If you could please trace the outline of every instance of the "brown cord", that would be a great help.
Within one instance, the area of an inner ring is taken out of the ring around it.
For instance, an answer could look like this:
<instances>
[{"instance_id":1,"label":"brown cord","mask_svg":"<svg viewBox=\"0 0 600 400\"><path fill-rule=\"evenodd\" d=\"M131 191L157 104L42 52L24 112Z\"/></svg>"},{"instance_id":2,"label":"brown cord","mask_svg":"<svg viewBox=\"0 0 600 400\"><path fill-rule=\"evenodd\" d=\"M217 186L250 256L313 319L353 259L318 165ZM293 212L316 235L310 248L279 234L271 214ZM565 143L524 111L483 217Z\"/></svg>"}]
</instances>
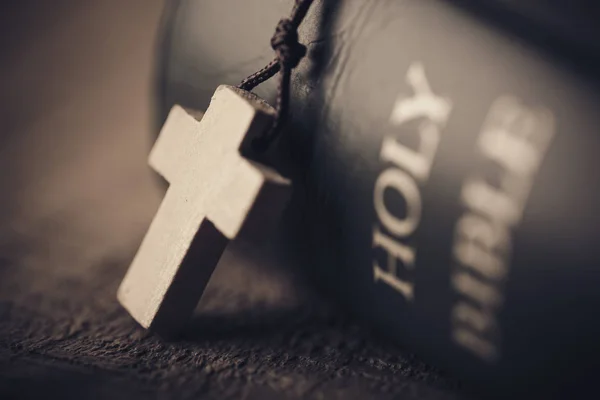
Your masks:
<instances>
[{"instance_id":1,"label":"brown cord","mask_svg":"<svg viewBox=\"0 0 600 400\"><path fill-rule=\"evenodd\" d=\"M282 126L289 112L289 106L291 71L306 54L306 47L298 42L298 34L297 29L304 18L313 0L295 0L295 4L290 17L281 19L277 25L275 32L271 40L271 45L276 54L276 58L260 70L243 80L238 87L248 91L280 72L280 78L278 86L278 90L275 121L268 132L254 140L253 144L257 151L264 152L279 134Z\"/></svg>"}]
</instances>

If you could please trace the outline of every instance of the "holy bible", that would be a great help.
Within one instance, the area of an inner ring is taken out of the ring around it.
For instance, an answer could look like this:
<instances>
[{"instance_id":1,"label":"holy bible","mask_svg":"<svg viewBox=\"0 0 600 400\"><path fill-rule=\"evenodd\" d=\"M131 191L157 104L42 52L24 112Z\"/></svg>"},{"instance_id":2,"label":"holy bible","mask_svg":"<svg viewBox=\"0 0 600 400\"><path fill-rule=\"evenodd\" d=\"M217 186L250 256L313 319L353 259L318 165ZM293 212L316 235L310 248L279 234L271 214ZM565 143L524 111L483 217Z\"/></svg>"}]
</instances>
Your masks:
<instances>
[{"instance_id":1,"label":"holy bible","mask_svg":"<svg viewBox=\"0 0 600 400\"><path fill-rule=\"evenodd\" d=\"M560 396L583 387L598 371L600 324L600 222L597 210L600 199L598 55L595 41L582 35L597 28L557 17L557 10L546 12L540 1L525 7L511 1L437 1L325 0L315 2L300 31L300 41L308 46L308 54L293 74L292 115L279 146L296 187L282 225L282 240L316 284L379 331L475 387L492 394ZM214 90L220 83L235 84L273 58L268 42L278 18L288 12L293 0L211 0L201 2L182 0L167 9L163 31L158 82L161 109L168 110L175 102L204 111ZM275 82L266 82L255 91L269 101L275 100Z\"/></svg>"}]
</instances>

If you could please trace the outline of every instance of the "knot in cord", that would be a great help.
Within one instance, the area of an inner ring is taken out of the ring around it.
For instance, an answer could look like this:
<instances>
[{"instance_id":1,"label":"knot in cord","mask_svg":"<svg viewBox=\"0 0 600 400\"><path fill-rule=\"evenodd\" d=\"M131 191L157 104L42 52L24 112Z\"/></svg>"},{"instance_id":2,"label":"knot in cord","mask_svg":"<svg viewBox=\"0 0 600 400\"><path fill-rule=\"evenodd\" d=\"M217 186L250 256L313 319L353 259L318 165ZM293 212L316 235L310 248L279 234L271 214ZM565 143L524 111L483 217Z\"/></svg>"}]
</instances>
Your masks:
<instances>
[{"instance_id":1,"label":"knot in cord","mask_svg":"<svg viewBox=\"0 0 600 400\"><path fill-rule=\"evenodd\" d=\"M246 78L237 86L242 89L250 91L255 87L280 72L275 119L269 131L253 140L253 144L256 150L263 153L279 134L282 126L289 112L290 82L292 69L296 67L306 54L307 50L305 46L298 42L298 35L297 28L306 15L313 0L296 0L290 18L282 18L277 25L271 41L271 45L277 56L263 68Z\"/></svg>"},{"instance_id":2,"label":"knot in cord","mask_svg":"<svg viewBox=\"0 0 600 400\"><path fill-rule=\"evenodd\" d=\"M296 67L300 61L306 54L306 47L298 42L298 37L297 26L295 26L289 18L283 18L278 23L274 34L271 39L271 45L277 56L277 58L282 68L287 68L291 69Z\"/></svg>"}]
</instances>

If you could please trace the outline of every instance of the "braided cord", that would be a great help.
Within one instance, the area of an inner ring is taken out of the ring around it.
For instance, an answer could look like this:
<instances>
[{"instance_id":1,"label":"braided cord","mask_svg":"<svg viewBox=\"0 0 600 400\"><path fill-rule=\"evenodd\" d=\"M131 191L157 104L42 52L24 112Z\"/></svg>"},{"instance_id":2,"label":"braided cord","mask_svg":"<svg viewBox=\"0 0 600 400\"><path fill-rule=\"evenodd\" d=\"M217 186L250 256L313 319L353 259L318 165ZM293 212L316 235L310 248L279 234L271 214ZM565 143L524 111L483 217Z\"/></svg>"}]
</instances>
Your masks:
<instances>
[{"instance_id":1,"label":"braided cord","mask_svg":"<svg viewBox=\"0 0 600 400\"><path fill-rule=\"evenodd\" d=\"M277 25L275 32L271 40L271 45L277 56L264 67L242 81L237 87L249 91L280 72L277 96L276 117L270 129L263 135L255 139L253 143L257 151L264 152L280 133L283 125L289 113L289 107L291 72L306 54L306 47L298 42L298 34L297 30L307 13L313 0L296 0L293 8L290 17L281 19Z\"/></svg>"}]
</instances>

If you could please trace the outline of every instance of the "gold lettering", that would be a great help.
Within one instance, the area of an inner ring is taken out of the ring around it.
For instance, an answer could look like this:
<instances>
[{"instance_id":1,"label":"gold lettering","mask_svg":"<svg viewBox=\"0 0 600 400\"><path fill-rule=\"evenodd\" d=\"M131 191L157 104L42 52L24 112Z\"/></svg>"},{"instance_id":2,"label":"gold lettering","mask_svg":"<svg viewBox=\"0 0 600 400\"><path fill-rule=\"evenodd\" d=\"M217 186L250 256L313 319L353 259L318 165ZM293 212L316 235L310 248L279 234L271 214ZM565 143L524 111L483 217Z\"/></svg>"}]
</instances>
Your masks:
<instances>
[{"instance_id":1,"label":"gold lettering","mask_svg":"<svg viewBox=\"0 0 600 400\"><path fill-rule=\"evenodd\" d=\"M381 173L376 181L374 193L374 206L379 219L387 230L400 237L406 237L413 233L419 224L421 216L421 200L419 190L414 181L404 172L396 168L389 168ZM392 188L404 197L406 204L406 216L402 219L395 216L389 211L385 203L384 194L387 188Z\"/></svg>"},{"instance_id":2,"label":"gold lettering","mask_svg":"<svg viewBox=\"0 0 600 400\"><path fill-rule=\"evenodd\" d=\"M454 254L456 258L462 265L467 267L478 273L484 277L496 281L504 279L507 273L507 270L504 264L498 257L493 254L488 252L477 245L472 241L460 238L454 247Z\"/></svg>"},{"instance_id":3,"label":"gold lettering","mask_svg":"<svg viewBox=\"0 0 600 400\"><path fill-rule=\"evenodd\" d=\"M424 67L421 63L417 62L410 66L407 74L406 81L412 88L415 94L413 97L401 97L397 99L390 118L390 122L396 126L401 125L408 121L418 118L426 118L434 122L439 126L445 126L452 108L451 100L435 95L432 90L425 73Z\"/></svg>"},{"instance_id":4,"label":"gold lettering","mask_svg":"<svg viewBox=\"0 0 600 400\"><path fill-rule=\"evenodd\" d=\"M396 275L391 273L387 272L380 268L376 261L374 261L373 266L374 275L374 279L376 282L380 280L384 282L403 295L406 300L412 301L413 299L414 284L410 282L399 279Z\"/></svg>"},{"instance_id":5,"label":"gold lettering","mask_svg":"<svg viewBox=\"0 0 600 400\"><path fill-rule=\"evenodd\" d=\"M524 139L513 135L510 131L499 127L489 129L483 132L479 141L479 147L484 155L497 162L504 168L512 173L522 176L527 176L533 173L537 168L541 160L541 155L539 151Z\"/></svg>"},{"instance_id":6,"label":"gold lettering","mask_svg":"<svg viewBox=\"0 0 600 400\"><path fill-rule=\"evenodd\" d=\"M462 271L454 273L451 279L452 281L452 285L456 291L478 303L486 307L494 308L500 306L504 299L496 287L486 283L466 272Z\"/></svg>"},{"instance_id":7,"label":"gold lettering","mask_svg":"<svg viewBox=\"0 0 600 400\"><path fill-rule=\"evenodd\" d=\"M464 301L460 301L453 307L452 314L452 320L454 324L464 324L482 334L496 327L496 323L493 317L490 313L480 309Z\"/></svg>"},{"instance_id":8,"label":"gold lettering","mask_svg":"<svg viewBox=\"0 0 600 400\"><path fill-rule=\"evenodd\" d=\"M405 146L392 137L384 137L380 156L382 160L396 164L397 166L405 169L411 173L416 179L422 182L426 181L429 177L432 163L440 141L440 131L436 124L430 121L422 122L419 131L420 140L418 150L416 151Z\"/></svg>"},{"instance_id":9,"label":"gold lettering","mask_svg":"<svg viewBox=\"0 0 600 400\"><path fill-rule=\"evenodd\" d=\"M520 220L522 210L514 200L505 193L493 187L481 179L472 179L464 184L461 195L463 201L468 208L477 211L502 224L510 226L516 225Z\"/></svg>"},{"instance_id":10,"label":"gold lettering","mask_svg":"<svg viewBox=\"0 0 600 400\"><path fill-rule=\"evenodd\" d=\"M400 259L405 267L410 268L414 267L415 257L414 249L395 240L391 237L383 233L375 227L373 235L373 247L380 247L387 251L388 259L388 271L389 271L395 274L397 270L396 260Z\"/></svg>"},{"instance_id":11,"label":"gold lettering","mask_svg":"<svg viewBox=\"0 0 600 400\"><path fill-rule=\"evenodd\" d=\"M453 339L456 343L472 352L481 358L491 362L496 360L497 356L497 350L495 345L490 341L480 337L474 333L464 328L457 328L453 330Z\"/></svg>"},{"instance_id":12,"label":"gold lettering","mask_svg":"<svg viewBox=\"0 0 600 400\"><path fill-rule=\"evenodd\" d=\"M461 217L457 223L457 234L470 240L475 242L489 251L493 251L508 252L510 248L510 238L508 230L503 226L498 224L493 221L485 219L475 214L467 213Z\"/></svg>"},{"instance_id":13,"label":"gold lettering","mask_svg":"<svg viewBox=\"0 0 600 400\"><path fill-rule=\"evenodd\" d=\"M508 96L500 98L494 103L484 124L478 144L482 154L495 161L514 174L521 176L530 176L538 170L545 152L554 134L554 119L551 113L544 109L533 109L523 106L522 102L515 98Z\"/></svg>"}]
</instances>

